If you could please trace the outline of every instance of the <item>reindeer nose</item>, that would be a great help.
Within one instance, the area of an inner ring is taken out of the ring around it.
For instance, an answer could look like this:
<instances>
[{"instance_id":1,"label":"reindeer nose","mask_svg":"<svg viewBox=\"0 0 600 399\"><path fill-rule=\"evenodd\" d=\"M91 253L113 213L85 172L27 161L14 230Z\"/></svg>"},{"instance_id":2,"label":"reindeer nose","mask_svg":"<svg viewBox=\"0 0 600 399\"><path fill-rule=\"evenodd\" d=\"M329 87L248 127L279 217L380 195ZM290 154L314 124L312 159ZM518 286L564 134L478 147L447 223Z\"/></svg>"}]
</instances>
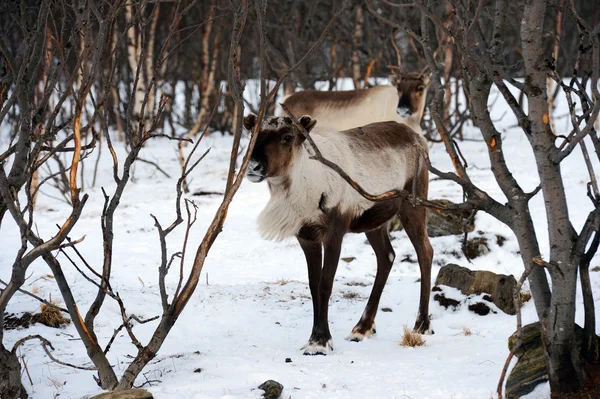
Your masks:
<instances>
[{"instance_id":1,"label":"reindeer nose","mask_svg":"<svg viewBox=\"0 0 600 399\"><path fill-rule=\"evenodd\" d=\"M251 170L257 172L259 171L261 167L260 163L257 162L251 169L253 169Z\"/></svg>"}]
</instances>

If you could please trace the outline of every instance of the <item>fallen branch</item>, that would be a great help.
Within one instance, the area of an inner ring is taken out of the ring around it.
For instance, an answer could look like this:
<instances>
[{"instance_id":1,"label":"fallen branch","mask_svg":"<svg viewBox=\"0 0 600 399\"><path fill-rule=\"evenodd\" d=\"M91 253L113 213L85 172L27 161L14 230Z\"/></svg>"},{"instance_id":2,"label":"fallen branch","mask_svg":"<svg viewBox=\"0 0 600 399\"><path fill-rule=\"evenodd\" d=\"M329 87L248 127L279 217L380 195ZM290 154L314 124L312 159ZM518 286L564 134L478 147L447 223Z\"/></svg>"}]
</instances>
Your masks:
<instances>
[{"instance_id":1,"label":"fallen branch","mask_svg":"<svg viewBox=\"0 0 600 399\"><path fill-rule=\"evenodd\" d=\"M53 356L48 348L54 350L54 348L50 341L38 334L30 335L19 340L15 343L13 347L11 352L15 355L17 348L27 341L34 339L39 339L45 352L51 360L59 364L69 367L81 370L92 371L97 370L97 368L92 366L88 367L75 365L67 362L62 361Z\"/></svg>"}]
</instances>

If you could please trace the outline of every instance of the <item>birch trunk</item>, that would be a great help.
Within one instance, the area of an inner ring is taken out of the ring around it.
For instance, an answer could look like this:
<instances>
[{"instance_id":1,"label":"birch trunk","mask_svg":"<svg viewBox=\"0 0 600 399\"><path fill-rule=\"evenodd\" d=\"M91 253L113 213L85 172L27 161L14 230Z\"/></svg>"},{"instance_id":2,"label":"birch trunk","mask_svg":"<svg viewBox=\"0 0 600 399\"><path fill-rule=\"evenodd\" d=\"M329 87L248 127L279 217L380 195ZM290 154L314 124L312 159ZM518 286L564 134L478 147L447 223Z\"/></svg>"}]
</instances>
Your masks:
<instances>
[{"instance_id":1,"label":"birch trunk","mask_svg":"<svg viewBox=\"0 0 600 399\"><path fill-rule=\"evenodd\" d=\"M559 164L552 162L549 156L557 151L554 142L554 135L549 124L548 111L548 94L546 88L546 75L543 48L543 29L546 12L546 0L529 0L525 5L521 29L524 63L526 72L525 81L528 89L529 121L529 132L528 137L532 145L542 188L548 225L550 252L548 268L552 282L552 296L547 317L542 320L542 337L548 363L550 386L553 393L574 391L582 386L584 377L579 354L575 340L574 323L577 276L579 257L571 252L577 236L569 219L567 203Z\"/></svg>"},{"instance_id":2,"label":"birch trunk","mask_svg":"<svg viewBox=\"0 0 600 399\"><path fill-rule=\"evenodd\" d=\"M354 49L352 55L352 77L355 89L363 89L361 77L360 58L359 50L362 39L363 33L362 29L364 20L363 11L360 4L356 6L355 13L355 30L353 38L354 44Z\"/></svg>"},{"instance_id":3,"label":"birch trunk","mask_svg":"<svg viewBox=\"0 0 600 399\"><path fill-rule=\"evenodd\" d=\"M556 85L553 79L547 74L546 80L548 97L548 111L550 126L554 134L556 134L556 128L554 122L554 112L555 106L554 102L555 98L554 93ZM559 0L559 4L555 27L555 42L552 55L554 60L558 60L559 47L560 43L560 39L562 31L562 24L563 14L562 10L564 5L564 0Z\"/></svg>"},{"instance_id":4,"label":"birch trunk","mask_svg":"<svg viewBox=\"0 0 600 399\"><path fill-rule=\"evenodd\" d=\"M210 103L211 97L214 93L216 84L215 80L215 76L220 49L221 29L216 30L211 44L211 35L213 31L213 19L207 21L202 40L202 53L201 57L202 65L202 70L199 84L200 96L198 114L194 125L186 137L191 138L195 136L207 122L206 120L210 112ZM212 14L214 7L214 0L212 0L213 7L210 12Z\"/></svg>"}]
</instances>

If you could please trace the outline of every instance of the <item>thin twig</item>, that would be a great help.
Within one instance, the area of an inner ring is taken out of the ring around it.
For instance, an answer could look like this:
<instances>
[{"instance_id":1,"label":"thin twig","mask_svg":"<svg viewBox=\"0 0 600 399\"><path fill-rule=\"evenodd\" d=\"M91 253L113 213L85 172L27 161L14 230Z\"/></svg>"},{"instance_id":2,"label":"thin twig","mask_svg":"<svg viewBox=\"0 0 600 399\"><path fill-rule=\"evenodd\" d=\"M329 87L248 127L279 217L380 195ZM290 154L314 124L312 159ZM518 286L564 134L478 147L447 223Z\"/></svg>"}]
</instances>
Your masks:
<instances>
[{"instance_id":1,"label":"thin twig","mask_svg":"<svg viewBox=\"0 0 600 399\"><path fill-rule=\"evenodd\" d=\"M92 371L98 368L90 366L89 367L83 366L79 366L66 362L64 362L54 357L48 348L54 350L54 348L50 341L38 334L34 335L30 335L19 340L15 343L11 351L13 354L16 353L17 348L23 344L27 341L34 339L39 339L45 352L51 360L59 364L69 367L81 370L87 370Z\"/></svg>"},{"instance_id":2,"label":"thin twig","mask_svg":"<svg viewBox=\"0 0 600 399\"><path fill-rule=\"evenodd\" d=\"M137 159L139 161L149 164L153 166L166 177L169 178L171 177L168 173L161 168L157 163L149 160L144 159L138 156Z\"/></svg>"},{"instance_id":3,"label":"thin twig","mask_svg":"<svg viewBox=\"0 0 600 399\"><path fill-rule=\"evenodd\" d=\"M68 314L68 310L46 300L28 291L21 288L19 288L18 291L29 296L50 307ZM5 286L9 286L6 282L1 279L0 278L0 283L4 285Z\"/></svg>"},{"instance_id":4,"label":"thin twig","mask_svg":"<svg viewBox=\"0 0 600 399\"><path fill-rule=\"evenodd\" d=\"M521 298L521 290L524 283L531 271L533 263L538 263L541 259L534 258L532 263L527 264L524 271L513 290L513 299L516 311L516 321L517 325L516 336L517 339L513 347L506 360L502 370L497 388L498 399L503 399L502 391L506 374L512 358L520 348L522 344L523 335L522 322L522 316L521 309L522 305Z\"/></svg>"}]
</instances>

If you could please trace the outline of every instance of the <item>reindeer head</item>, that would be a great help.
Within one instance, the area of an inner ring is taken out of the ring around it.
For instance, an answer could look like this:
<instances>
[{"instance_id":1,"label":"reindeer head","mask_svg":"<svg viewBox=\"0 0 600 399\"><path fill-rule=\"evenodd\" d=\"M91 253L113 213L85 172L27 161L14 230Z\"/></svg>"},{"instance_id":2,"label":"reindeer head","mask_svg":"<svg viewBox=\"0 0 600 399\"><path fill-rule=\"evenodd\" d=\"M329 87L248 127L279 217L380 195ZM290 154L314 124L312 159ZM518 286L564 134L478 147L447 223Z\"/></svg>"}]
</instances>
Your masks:
<instances>
[{"instance_id":1,"label":"reindeer head","mask_svg":"<svg viewBox=\"0 0 600 399\"><path fill-rule=\"evenodd\" d=\"M397 114L402 117L416 116L420 123L423 113L426 100L426 96L430 83L430 79L429 74L424 71L420 73L410 73L390 76L390 81L392 85L396 86L399 97L399 101L397 107Z\"/></svg>"},{"instance_id":2,"label":"reindeer head","mask_svg":"<svg viewBox=\"0 0 600 399\"><path fill-rule=\"evenodd\" d=\"M293 164L294 157L299 150L306 137L304 135L301 128L292 122L292 118L287 117L268 117L263 120L258 131L258 135L255 146L252 153L246 175L249 180L253 182L261 182L267 178L271 178L285 176L289 169ZM302 116L299 121L306 131L310 132L315 125L317 121L309 116ZM257 122L257 118L255 114L250 114L244 118L244 127L251 132Z\"/></svg>"}]
</instances>

